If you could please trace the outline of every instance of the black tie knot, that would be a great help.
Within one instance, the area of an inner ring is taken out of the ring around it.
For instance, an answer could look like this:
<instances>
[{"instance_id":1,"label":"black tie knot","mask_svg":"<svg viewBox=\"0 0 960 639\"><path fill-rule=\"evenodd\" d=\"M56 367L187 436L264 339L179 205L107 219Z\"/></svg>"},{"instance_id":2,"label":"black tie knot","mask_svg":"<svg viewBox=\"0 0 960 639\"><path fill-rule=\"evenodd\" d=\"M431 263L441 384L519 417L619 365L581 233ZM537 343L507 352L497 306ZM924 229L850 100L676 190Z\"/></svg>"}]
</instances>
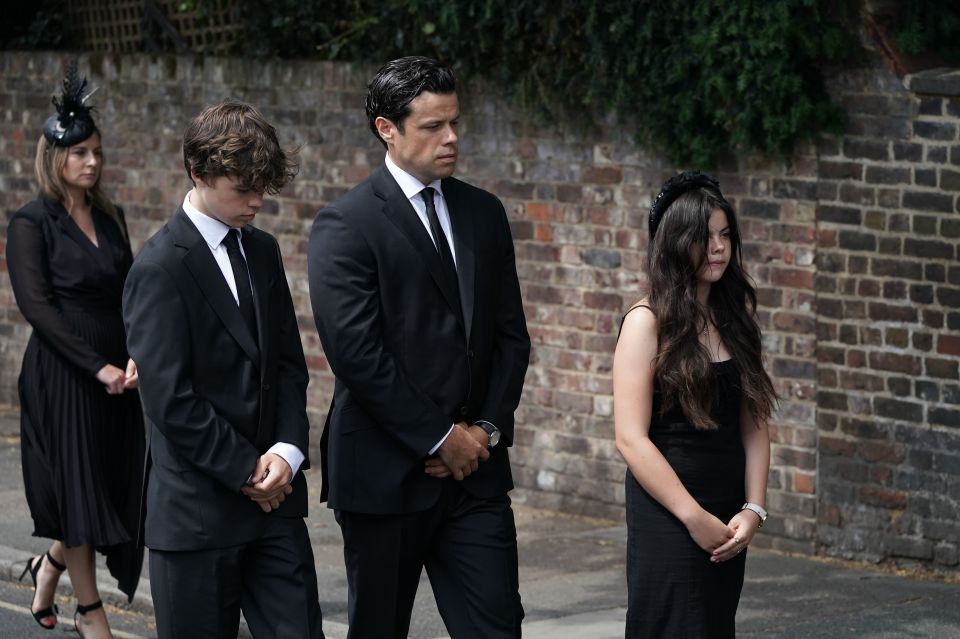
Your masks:
<instances>
[{"instance_id":1,"label":"black tie knot","mask_svg":"<svg viewBox=\"0 0 960 639\"><path fill-rule=\"evenodd\" d=\"M231 257L235 255L242 257L242 254L240 250L240 243L239 233L233 229L230 229L225 237L223 241L228 253Z\"/></svg>"},{"instance_id":2,"label":"black tie knot","mask_svg":"<svg viewBox=\"0 0 960 639\"><path fill-rule=\"evenodd\" d=\"M428 208L434 207L434 189L431 187L425 187L421 192L421 196L425 203Z\"/></svg>"}]
</instances>

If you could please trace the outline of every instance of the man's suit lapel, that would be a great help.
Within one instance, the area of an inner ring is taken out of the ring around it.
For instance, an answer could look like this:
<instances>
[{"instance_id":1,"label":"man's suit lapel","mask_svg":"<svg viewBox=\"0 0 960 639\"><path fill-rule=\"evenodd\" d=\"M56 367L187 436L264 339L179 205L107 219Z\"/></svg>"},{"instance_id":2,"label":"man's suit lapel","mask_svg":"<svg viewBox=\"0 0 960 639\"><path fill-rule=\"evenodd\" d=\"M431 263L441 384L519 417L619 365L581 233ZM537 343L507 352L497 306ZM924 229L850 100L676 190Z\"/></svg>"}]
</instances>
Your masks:
<instances>
[{"instance_id":1,"label":"man's suit lapel","mask_svg":"<svg viewBox=\"0 0 960 639\"><path fill-rule=\"evenodd\" d=\"M383 213L407 238L426 264L431 275L452 310L459 316L462 309L454 288L444 275L443 266L435 246L412 206L386 168L382 166L372 177L373 192L384 201Z\"/></svg>"},{"instance_id":2,"label":"man's suit lapel","mask_svg":"<svg viewBox=\"0 0 960 639\"><path fill-rule=\"evenodd\" d=\"M471 333L475 296L475 279L476 257L474 249L474 238L475 232L474 221L477 217L471 213L471 204L467 198L461 198L456 182L450 179L442 180L443 191L451 221L455 248L461 308L465 326L465 332L468 342Z\"/></svg>"},{"instance_id":3,"label":"man's suit lapel","mask_svg":"<svg viewBox=\"0 0 960 639\"><path fill-rule=\"evenodd\" d=\"M204 296L224 325L248 356L259 365L260 357L259 350L240 313L239 308L206 242L180 207L168 224L177 245L186 250L182 258L185 265L203 292Z\"/></svg>"}]
</instances>

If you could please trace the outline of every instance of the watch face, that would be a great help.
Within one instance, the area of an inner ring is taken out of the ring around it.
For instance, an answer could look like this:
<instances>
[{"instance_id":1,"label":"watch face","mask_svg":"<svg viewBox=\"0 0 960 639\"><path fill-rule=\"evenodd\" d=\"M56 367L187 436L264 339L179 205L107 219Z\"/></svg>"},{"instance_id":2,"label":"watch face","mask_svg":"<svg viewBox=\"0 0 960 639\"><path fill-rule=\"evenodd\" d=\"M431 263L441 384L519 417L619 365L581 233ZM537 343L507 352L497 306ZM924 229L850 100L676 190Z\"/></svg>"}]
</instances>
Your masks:
<instances>
[{"instance_id":1,"label":"watch face","mask_svg":"<svg viewBox=\"0 0 960 639\"><path fill-rule=\"evenodd\" d=\"M489 438L489 447L495 447L499 443L500 435L500 431L496 429L489 433L488 432Z\"/></svg>"}]
</instances>

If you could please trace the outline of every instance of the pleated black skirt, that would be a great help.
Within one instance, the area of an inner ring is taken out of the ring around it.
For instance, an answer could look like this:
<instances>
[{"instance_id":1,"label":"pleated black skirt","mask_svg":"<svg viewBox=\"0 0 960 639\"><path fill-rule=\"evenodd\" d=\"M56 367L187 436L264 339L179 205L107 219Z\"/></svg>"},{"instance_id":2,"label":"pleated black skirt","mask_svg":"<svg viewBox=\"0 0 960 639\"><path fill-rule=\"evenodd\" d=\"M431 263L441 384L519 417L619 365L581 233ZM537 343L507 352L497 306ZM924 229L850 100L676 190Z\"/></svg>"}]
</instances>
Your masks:
<instances>
[{"instance_id":1,"label":"pleated black skirt","mask_svg":"<svg viewBox=\"0 0 960 639\"><path fill-rule=\"evenodd\" d=\"M19 380L21 411L21 449L26 496L34 524L34 535L62 541L69 547L90 544L106 556L107 567L123 592L132 600L142 567L143 549L137 543L145 442L143 416L137 391L127 391L121 395L108 395L104 386L89 374L67 362L35 333L28 343ZM124 331L119 310L100 312L64 312L64 317L79 335L112 364L123 369L127 360Z\"/></svg>"}]
</instances>

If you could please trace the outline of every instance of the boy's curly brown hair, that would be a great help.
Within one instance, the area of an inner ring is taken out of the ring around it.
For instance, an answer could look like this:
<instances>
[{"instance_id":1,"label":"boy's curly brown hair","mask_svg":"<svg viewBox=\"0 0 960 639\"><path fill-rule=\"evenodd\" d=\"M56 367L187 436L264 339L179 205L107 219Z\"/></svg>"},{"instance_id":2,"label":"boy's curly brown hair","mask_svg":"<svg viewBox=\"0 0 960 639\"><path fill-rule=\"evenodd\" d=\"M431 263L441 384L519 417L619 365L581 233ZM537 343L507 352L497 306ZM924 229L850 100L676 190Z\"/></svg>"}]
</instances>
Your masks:
<instances>
[{"instance_id":1,"label":"boy's curly brown hair","mask_svg":"<svg viewBox=\"0 0 960 639\"><path fill-rule=\"evenodd\" d=\"M235 177L243 187L259 193L276 194L296 176L299 167L294 158L298 150L285 151L280 145L275 129L255 107L238 101L227 100L207 107L191 121L184 133L183 144L184 166L192 182L194 175L205 182L222 176Z\"/></svg>"}]
</instances>

